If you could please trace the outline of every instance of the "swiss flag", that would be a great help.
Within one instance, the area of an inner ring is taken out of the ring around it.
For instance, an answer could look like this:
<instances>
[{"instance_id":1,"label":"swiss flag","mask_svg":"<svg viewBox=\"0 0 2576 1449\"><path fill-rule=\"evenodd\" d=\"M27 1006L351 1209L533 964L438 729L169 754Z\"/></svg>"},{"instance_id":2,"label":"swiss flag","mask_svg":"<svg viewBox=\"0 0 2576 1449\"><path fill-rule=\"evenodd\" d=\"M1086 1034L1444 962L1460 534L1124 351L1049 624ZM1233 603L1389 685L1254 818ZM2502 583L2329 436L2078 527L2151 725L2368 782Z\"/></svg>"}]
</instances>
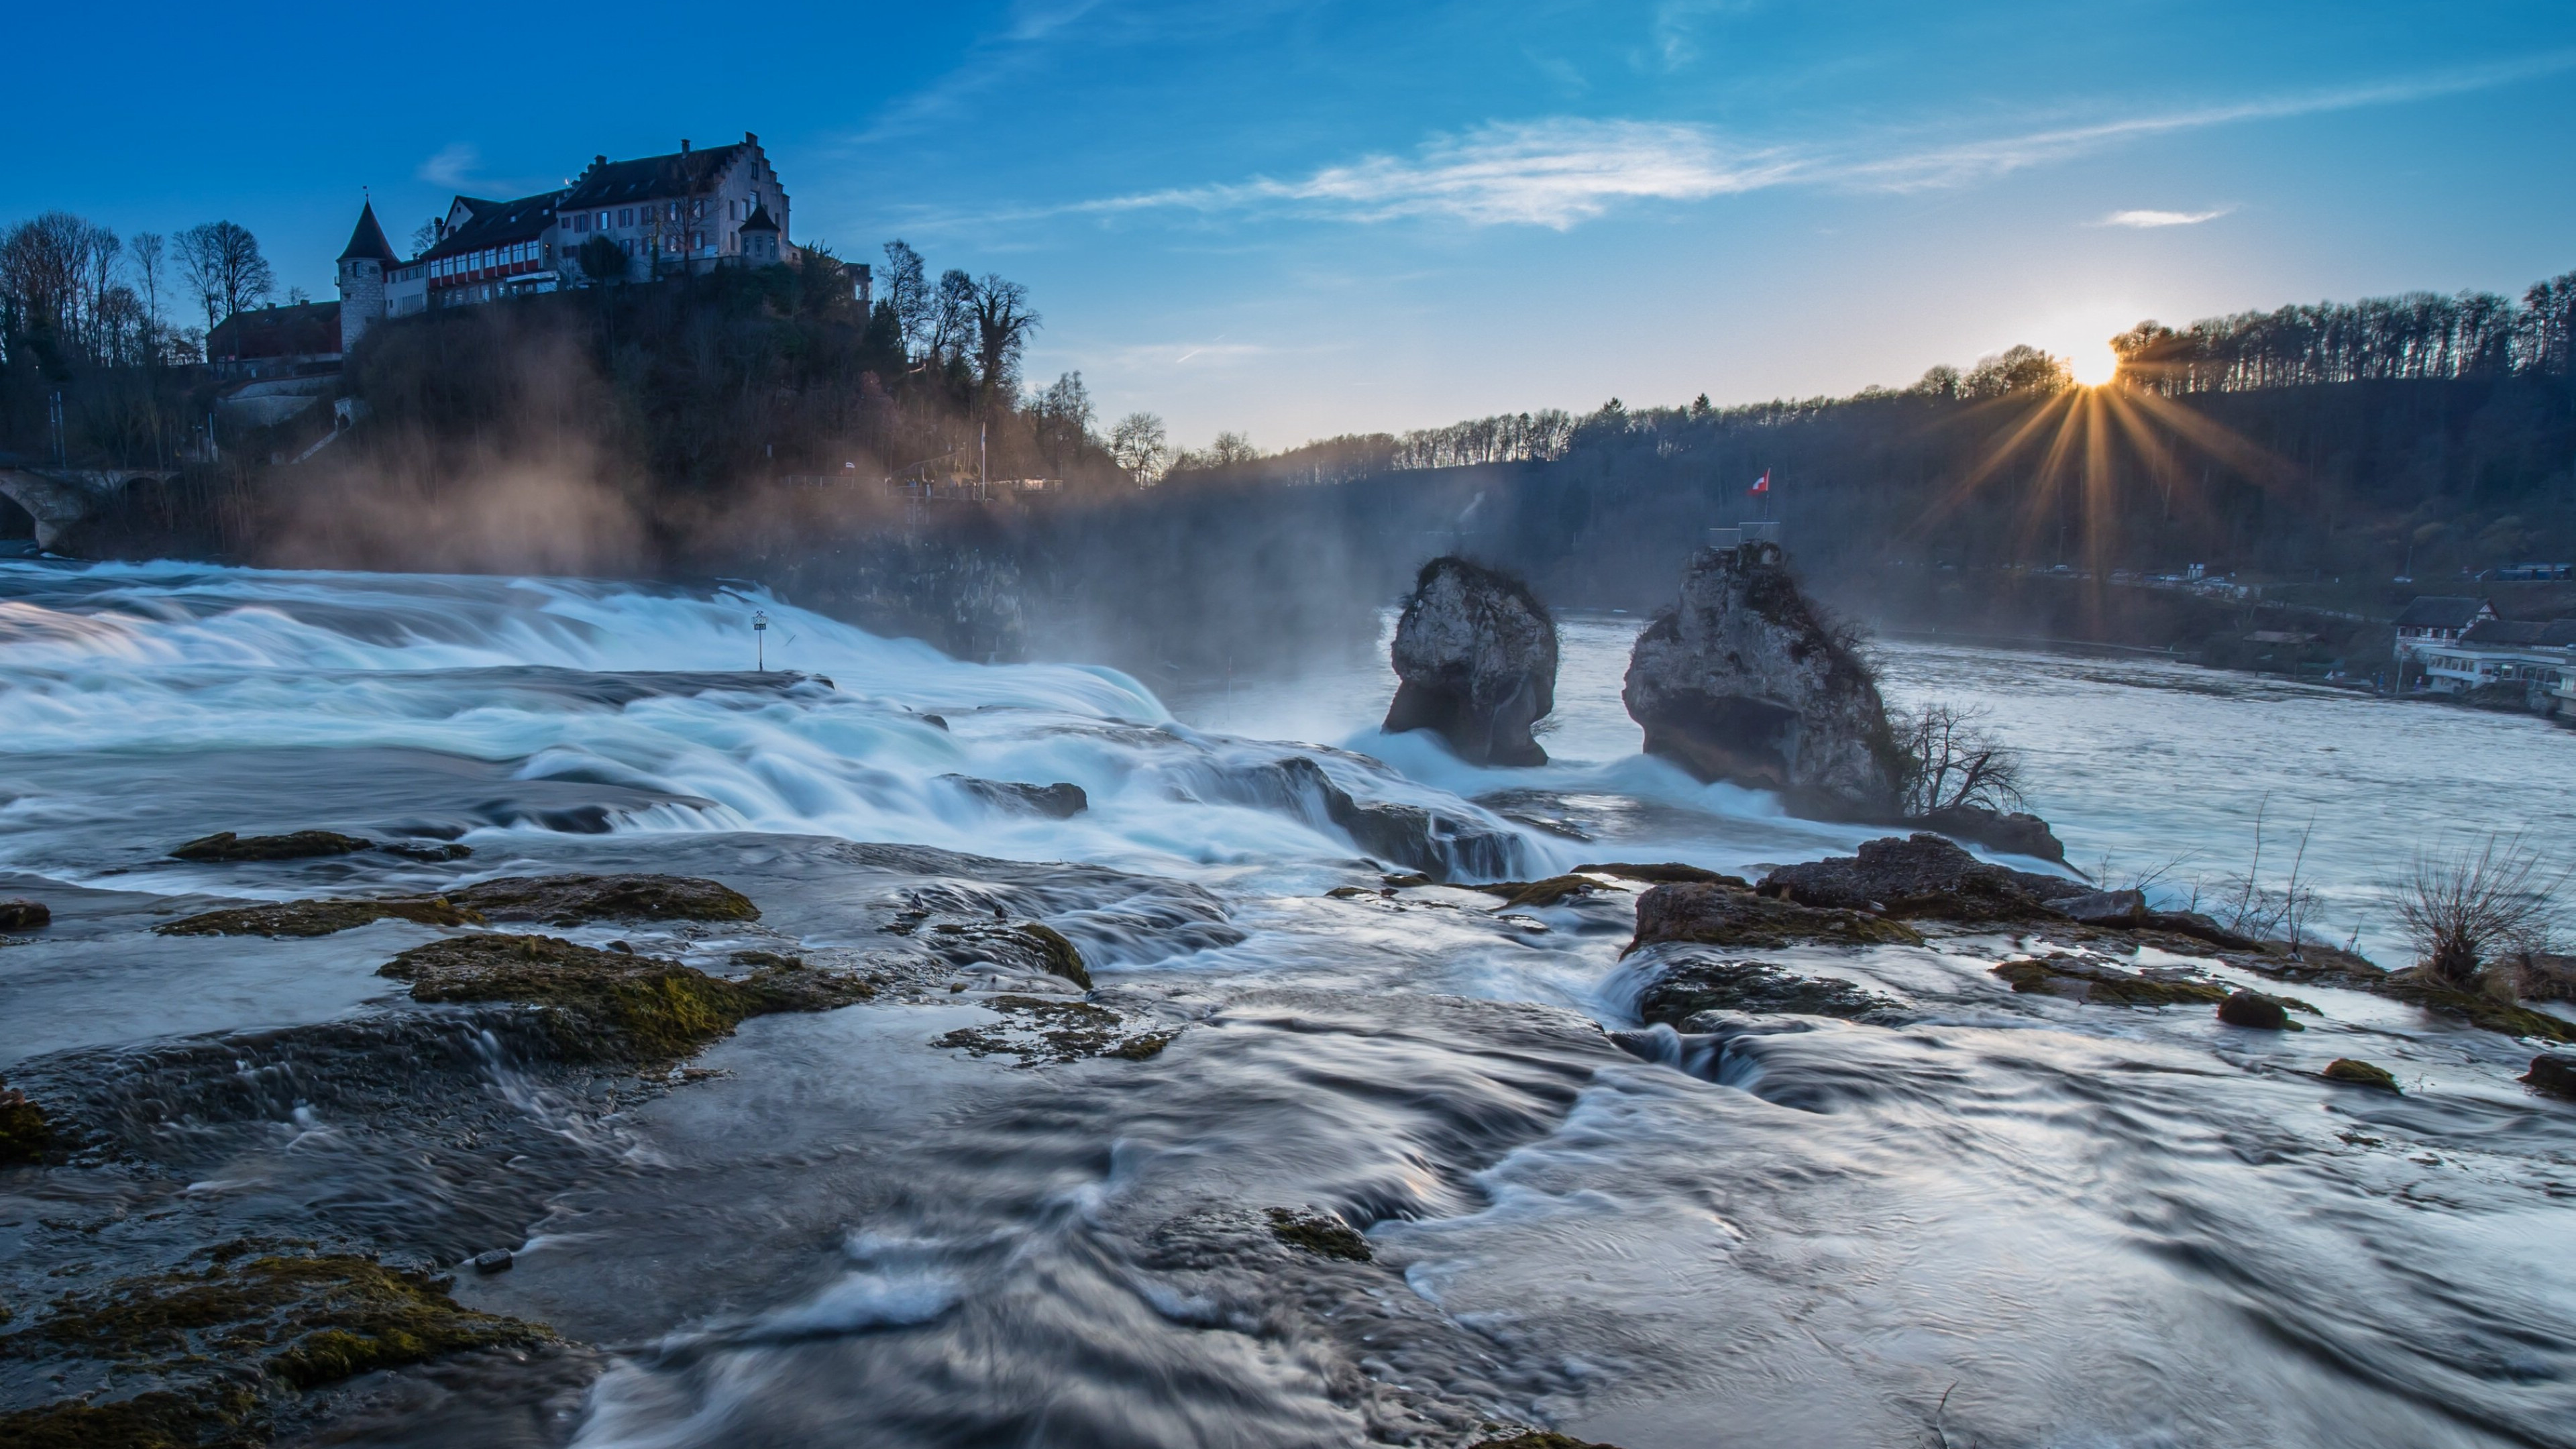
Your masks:
<instances>
[{"instance_id":1,"label":"swiss flag","mask_svg":"<svg viewBox=\"0 0 2576 1449\"><path fill-rule=\"evenodd\" d=\"M1763 495L1771 491L1771 479L1770 472L1766 469L1748 491L1754 495Z\"/></svg>"}]
</instances>

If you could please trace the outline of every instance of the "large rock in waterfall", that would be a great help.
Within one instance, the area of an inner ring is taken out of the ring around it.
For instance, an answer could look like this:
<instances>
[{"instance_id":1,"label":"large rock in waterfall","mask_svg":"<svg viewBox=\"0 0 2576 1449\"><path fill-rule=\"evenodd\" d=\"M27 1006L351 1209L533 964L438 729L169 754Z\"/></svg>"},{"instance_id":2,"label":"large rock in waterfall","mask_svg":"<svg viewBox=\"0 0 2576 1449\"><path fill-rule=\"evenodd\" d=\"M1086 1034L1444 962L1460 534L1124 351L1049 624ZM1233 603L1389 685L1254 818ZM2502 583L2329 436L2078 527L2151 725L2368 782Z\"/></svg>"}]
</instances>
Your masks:
<instances>
[{"instance_id":1,"label":"large rock in waterfall","mask_svg":"<svg viewBox=\"0 0 2576 1449\"><path fill-rule=\"evenodd\" d=\"M1383 726L1389 733L1428 728L1440 734L1460 757L1476 764L1535 766L1548 760L1532 736L1532 726L1551 711L1559 650L1554 623L1547 609L1519 579L1455 557L1440 557L1423 566L1400 619L1392 651L1393 665L1402 682Z\"/></svg>"},{"instance_id":2,"label":"large rock in waterfall","mask_svg":"<svg viewBox=\"0 0 2576 1449\"><path fill-rule=\"evenodd\" d=\"M1895 812L1906 763L1869 668L1805 598L1781 561L1776 544L1750 543L1700 549L1685 569L1678 607L1658 615L1635 644L1622 695L1629 713L1645 729L1645 751L1678 764L1703 781L1723 780L1782 792L1803 810L1883 819Z\"/></svg>"}]
</instances>

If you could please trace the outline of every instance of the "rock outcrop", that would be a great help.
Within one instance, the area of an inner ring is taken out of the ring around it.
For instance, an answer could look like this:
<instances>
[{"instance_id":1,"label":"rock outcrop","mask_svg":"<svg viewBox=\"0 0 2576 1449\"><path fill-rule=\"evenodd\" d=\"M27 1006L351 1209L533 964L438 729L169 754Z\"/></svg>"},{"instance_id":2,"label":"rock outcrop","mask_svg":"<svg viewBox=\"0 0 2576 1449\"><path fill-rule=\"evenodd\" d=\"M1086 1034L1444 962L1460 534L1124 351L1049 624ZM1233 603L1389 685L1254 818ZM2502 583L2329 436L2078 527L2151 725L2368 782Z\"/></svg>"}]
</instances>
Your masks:
<instances>
[{"instance_id":1,"label":"rock outcrop","mask_svg":"<svg viewBox=\"0 0 2576 1449\"><path fill-rule=\"evenodd\" d=\"M1886 838L1863 843L1855 855L1775 868L1759 885L1760 892L1812 908L1862 910L1890 916L1970 921L2024 921L2058 914L2057 901L2090 900L2096 894L2080 883L1984 863L1939 834L1918 833L1905 838Z\"/></svg>"},{"instance_id":2,"label":"rock outcrop","mask_svg":"<svg viewBox=\"0 0 2576 1449\"><path fill-rule=\"evenodd\" d=\"M1019 782L990 780L958 774L948 774L938 777L992 807L1012 813L1028 814L1064 820L1088 809L1087 793L1080 786L1067 782L1038 785Z\"/></svg>"},{"instance_id":3,"label":"rock outcrop","mask_svg":"<svg viewBox=\"0 0 2576 1449\"><path fill-rule=\"evenodd\" d=\"M2576 1058L2545 1053L2534 1057L2527 1072L2518 1080L2543 1093L2576 1101Z\"/></svg>"},{"instance_id":4,"label":"rock outcrop","mask_svg":"<svg viewBox=\"0 0 2576 1449\"><path fill-rule=\"evenodd\" d=\"M2251 1029L2273 1031L2302 1030L2301 1025L2289 1019L2284 1001L2261 993L2240 990L2231 993L2217 1005L2216 1017L2222 1023Z\"/></svg>"},{"instance_id":5,"label":"rock outcrop","mask_svg":"<svg viewBox=\"0 0 2576 1449\"><path fill-rule=\"evenodd\" d=\"M559 926L574 926L598 920L755 921L761 912L750 900L715 880L652 874L589 875L565 874L545 877L501 877L447 892L444 902L495 921L536 921Z\"/></svg>"},{"instance_id":6,"label":"rock outcrop","mask_svg":"<svg viewBox=\"0 0 2576 1449\"><path fill-rule=\"evenodd\" d=\"M153 928L157 934L178 936L253 935L277 938L318 937L365 926L385 918L438 927L456 927L486 924L482 914L456 907L444 897L405 897L368 899L309 899L217 909L164 923Z\"/></svg>"},{"instance_id":7,"label":"rock outcrop","mask_svg":"<svg viewBox=\"0 0 2576 1449\"><path fill-rule=\"evenodd\" d=\"M413 999L431 1003L513 1002L545 1007L535 1021L565 1058L650 1063L677 1060L724 1036L749 1017L780 1012L824 1011L872 997L873 986L856 977L795 967L761 967L740 980L710 975L678 962L612 950L604 951L549 937L474 933L411 948L379 969L378 975L407 982Z\"/></svg>"},{"instance_id":8,"label":"rock outcrop","mask_svg":"<svg viewBox=\"0 0 2576 1449\"><path fill-rule=\"evenodd\" d=\"M243 837L227 830L186 842L169 851L172 858L200 862L266 861L314 858L349 854L374 848L375 840L326 830L308 829L277 835Z\"/></svg>"},{"instance_id":9,"label":"rock outcrop","mask_svg":"<svg viewBox=\"0 0 2576 1449\"><path fill-rule=\"evenodd\" d=\"M1799 1014L1855 1019L1877 1011L1902 1009L1903 1003L1841 978L1801 976L1766 961L1685 957L1674 962L1641 992L1637 1011L1641 1020L1692 1030L1691 1018L1708 1011L1734 1011L1758 1014Z\"/></svg>"},{"instance_id":10,"label":"rock outcrop","mask_svg":"<svg viewBox=\"0 0 2576 1449\"><path fill-rule=\"evenodd\" d=\"M2066 864L2065 848L2045 820L2031 813L2000 811L1974 805L1954 806L1905 820L1908 826L1929 830L2002 853L2025 856L2057 864Z\"/></svg>"},{"instance_id":11,"label":"rock outcrop","mask_svg":"<svg viewBox=\"0 0 2576 1449\"><path fill-rule=\"evenodd\" d=\"M1533 737L1532 726L1551 711L1559 651L1555 627L1548 610L1519 579L1454 557L1440 557L1423 566L1401 616L1392 650L1393 665L1402 682L1383 725L1390 734L1426 728L1437 732L1461 758L1479 765L1536 766L1548 759Z\"/></svg>"},{"instance_id":12,"label":"rock outcrop","mask_svg":"<svg viewBox=\"0 0 2576 1449\"><path fill-rule=\"evenodd\" d=\"M2207 1004L2225 1002L2231 990L2186 968L2155 968L2144 971L2123 970L2100 959L2061 952L2042 957L2010 959L1991 968L1991 973L2010 984L2015 993L2047 995L2089 1004L2128 1006L2162 1006L2189 1003Z\"/></svg>"},{"instance_id":13,"label":"rock outcrop","mask_svg":"<svg viewBox=\"0 0 2576 1449\"><path fill-rule=\"evenodd\" d=\"M1867 817L1885 817L1895 809L1905 764L1870 669L1806 599L1770 547L1704 548L1686 566L1677 607L1656 617L1635 644L1622 695L1629 713L1645 730L1645 752L1670 760L1704 781L1725 781L1783 792L1802 808Z\"/></svg>"},{"instance_id":14,"label":"rock outcrop","mask_svg":"<svg viewBox=\"0 0 2576 1449\"><path fill-rule=\"evenodd\" d=\"M1864 911L1809 908L1725 883L1685 882L1654 886L1638 898L1636 933L1626 952L1664 943L1684 943L1755 949L1775 949L1795 944L1866 945L1920 945L1923 938L1909 927Z\"/></svg>"},{"instance_id":15,"label":"rock outcrop","mask_svg":"<svg viewBox=\"0 0 2576 1449\"><path fill-rule=\"evenodd\" d=\"M1365 854L1440 881L1510 879L1528 862L1518 838L1482 819L1439 812L1422 806L1386 801L1363 801L1336 783L1313 758L1296 754L1234 777L1252 803L1285 808L1343 831Z\"/></svg>"}]
</instances>

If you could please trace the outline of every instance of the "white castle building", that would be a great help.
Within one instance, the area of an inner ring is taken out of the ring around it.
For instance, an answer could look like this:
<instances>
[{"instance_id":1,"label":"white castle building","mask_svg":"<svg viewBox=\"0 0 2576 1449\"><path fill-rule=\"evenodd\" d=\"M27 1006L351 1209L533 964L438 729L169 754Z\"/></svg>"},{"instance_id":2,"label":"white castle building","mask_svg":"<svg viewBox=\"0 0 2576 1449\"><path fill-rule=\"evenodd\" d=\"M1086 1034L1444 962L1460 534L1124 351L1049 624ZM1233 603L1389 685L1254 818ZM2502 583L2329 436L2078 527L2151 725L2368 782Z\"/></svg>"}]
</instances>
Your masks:
<instances>
[{"instance_id":1,"label":"white castle building","mask_svg":"<svg viewBox=\"0 0 2576 1449\"><path fill-rule=\"evenodd\" d=\"M677 153L612 163L602 154L565 189L502 202L459 195L432 225L432 245L408 261L397 257L368 203L338 264L340 343L344 355L375 321L425 311L429 306L482 303L525 292L583 284L603 275L637 281L724 265L764 265L793 261L789 199L754 133L739 143L699 151L683 140Z\"/></svg>"}]
</instances>

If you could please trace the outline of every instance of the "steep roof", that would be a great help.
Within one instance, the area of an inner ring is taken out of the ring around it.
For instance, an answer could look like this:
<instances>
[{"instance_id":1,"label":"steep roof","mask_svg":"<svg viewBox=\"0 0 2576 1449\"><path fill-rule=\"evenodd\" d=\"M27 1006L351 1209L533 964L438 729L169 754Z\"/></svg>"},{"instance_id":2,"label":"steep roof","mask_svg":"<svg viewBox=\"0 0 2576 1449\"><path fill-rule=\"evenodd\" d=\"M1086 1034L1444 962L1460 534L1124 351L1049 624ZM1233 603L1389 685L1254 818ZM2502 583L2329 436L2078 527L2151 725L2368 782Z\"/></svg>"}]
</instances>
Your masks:
<instances>
[{"instance_id":1,"label":"steep roof","mask_svg":"<svg viewBox=\"0 0 2576 1449\"><path fill-rule=\"evenodd\" d=\"M556 191L505 202L493 202L462 198L473 210L472 218L460 225L415 261L428 260L466 253L486 247L539 239L551 226L565 192Z\"/></svg>"},{"instance_id":2,"label":"steep roof","mask_svg":"<svg viewBox=\"0 0 2576 1449\"><path fill-rule=\"evenodd\" d=\"M749 218L744 221L738 229L743 232L760 231L777 232L779 228L766 209L765 203L757 203Z\"/></svg>"},{"instance_id":3,"label":"steep roof","mask_svg":"<svg viewBox=\"0 0 2576 1449\"><path fill-rule=\"evenodd\" d=\"M561 204L565 210L667 197L677 197L706 189L753 144L747 142L612 163L600 158L576 180Z\"/></svg>"},{"instance_id":4,"label":"steep roof","mask_svg":"<svg viewBox=\"0 0 2576 1449\"><path fill-rule=\"evenodd\" d=\"M2480 598L2445 596L2423 596L2412 600L2394 622L2396 627L2463 629L2475 622L2489 609L2487 601Z\"/></svg>"},{"instance_id":5,"label":"steep roof","mask_svg":"<svg viewBox=\"0 0 2576 1449\"><path fill-rule=\"evenodd\" d=\"M390 263L398 260L381 227L369 201L364 204L348 245L338 260L374 260Z\"/></svg>"}]
</instances>

